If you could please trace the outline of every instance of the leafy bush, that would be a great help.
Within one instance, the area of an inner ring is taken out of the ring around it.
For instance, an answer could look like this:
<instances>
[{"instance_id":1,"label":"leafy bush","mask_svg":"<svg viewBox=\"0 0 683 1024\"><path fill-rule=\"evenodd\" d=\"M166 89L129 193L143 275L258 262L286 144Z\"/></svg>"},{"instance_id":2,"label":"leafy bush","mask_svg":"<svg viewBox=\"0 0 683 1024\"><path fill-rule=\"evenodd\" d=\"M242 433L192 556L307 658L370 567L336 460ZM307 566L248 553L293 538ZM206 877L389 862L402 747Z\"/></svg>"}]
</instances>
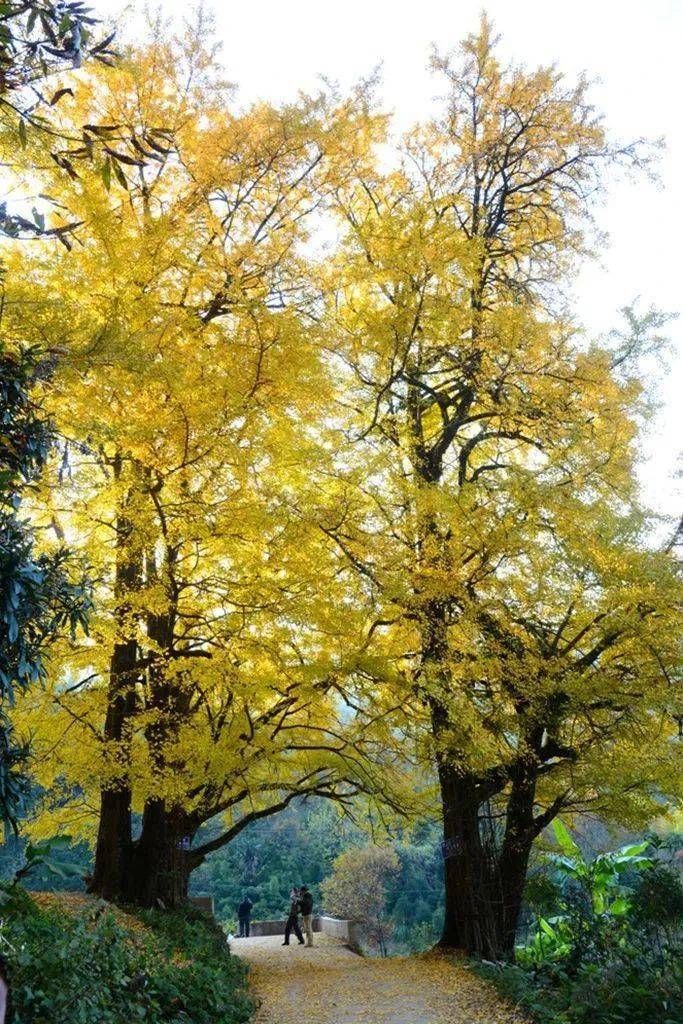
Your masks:
<instances>
[{"instance_id":1,"label":"leafy bush","mask_svg":"<svg viewBox=\"0 0 683 1024\"><path fill-rule=\"evenodd\" d=\"M658 1024L681 1024L680 994L683 986L679 960L671 959L664 970L644 949L633 946L623 951L619 958L602 964L584 963L573 972L548 966L532 970L517 965L484 963L477 966L477 972L494 983L501 994L530 1012L540 1024Z\"/></svg>"},{"instance_id":2,"label":"leafy bush","mask_svg":"<svg viewBox=\"0 0 683 1024\"><path fill-rule=\"evenodd\" d=\"M400 861L394 849L369 844L363 847L353 847L338 856L334 862L332 875L322 885L326 909L338 917L348 917L362 924L368 937L376 946L382 956L388 955L388 941L393 931L393 924L387 912L387 890L395 885L400 871Z\"/></svg>"},{"instance_id":3,"label":"leafy bush","mask_svg":"<svg viewBox=\"0 0 683 1024\"><path fill-rule=\"evenodd\" d=\"M74 913L64 913L59 903L53 908L41 908L16 886L5 890L6 901L0 912L0 953L6 960L12 995L11 1024L120 1024L125 1021L153 1024L238 1024L247 1020L253 1007L245 989L245 972L240 962L229 954L223 934L200 914L146 914L141 922L123 917L101 902L82 903Z\"/></svg>"},{"instance_id":4,"label":"leafy bush","mask_svg":"<svg viewBox=\"0 0 683 1024\"><path fill-rule=\"evenodd\" d=\"M645 854L650 841L628 845L616 851L601 854L587 861L562 822L554 821L554 831L561 853L549 855L547 859L556 874L545 887L536 879L535 891L527 894L531 901L538 899L538 907L547 908L555 891L555 913L551 916L538 916L537 927L526 944L518 949L517 958L521 965L536 966L549 963L565 962L570 967L577 967L585 960L600 959L602 954L619 945L619 936L624 932L632 905L633 889L625 881L625 876L634 876L654 866L653 860Z\"/></svg>"},{"instance_id":5,"label":"leafy bush","mask_svg":"<svg viewBox=\"0 0 683 1024\"><path fill-rule=\"evenodd\" d=\"M561 853L547 858L553 873L544 880L537 878L526 898L537 913L537 925L523 946L517 948L517 964L481 964L477 969L508 996L545 1024L679 1024L683 1019L680 1006L683 979L681 928L683 920L683 886L678 872L645 853L650 842L639 843L586 860L561 823L555 829Z\"/></svg>"}]
</instances>

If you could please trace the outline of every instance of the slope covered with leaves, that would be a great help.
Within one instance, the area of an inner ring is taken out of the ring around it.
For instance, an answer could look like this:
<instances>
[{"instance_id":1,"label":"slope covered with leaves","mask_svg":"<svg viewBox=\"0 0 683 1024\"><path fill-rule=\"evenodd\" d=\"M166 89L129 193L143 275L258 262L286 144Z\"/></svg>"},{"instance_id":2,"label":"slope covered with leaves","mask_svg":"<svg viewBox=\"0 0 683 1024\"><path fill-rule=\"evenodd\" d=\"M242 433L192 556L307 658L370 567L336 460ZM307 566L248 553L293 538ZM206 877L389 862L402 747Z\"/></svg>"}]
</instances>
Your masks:
<instances>
[{"instance_id":1,"label":"slope covered with leaves","mask_svg":"<svg viewBox=\"0 0 683 1024\"><path fill-rule=\"evenodd\" d=\"M79 1024L96 1021L100 1024L118 1024L122 1021L174 1024L190 1020L197 1024L239 1024L249 1019L252 1005L245 988L245 969L228 951L223 933L202 914L149 912L137 918L114 909L97 900L76 894L36 894L32 897L17 889L3 891L6 898L0 910L0 951L6 962L12 997L9 1024Z\"/></svg>"}]
</instances>

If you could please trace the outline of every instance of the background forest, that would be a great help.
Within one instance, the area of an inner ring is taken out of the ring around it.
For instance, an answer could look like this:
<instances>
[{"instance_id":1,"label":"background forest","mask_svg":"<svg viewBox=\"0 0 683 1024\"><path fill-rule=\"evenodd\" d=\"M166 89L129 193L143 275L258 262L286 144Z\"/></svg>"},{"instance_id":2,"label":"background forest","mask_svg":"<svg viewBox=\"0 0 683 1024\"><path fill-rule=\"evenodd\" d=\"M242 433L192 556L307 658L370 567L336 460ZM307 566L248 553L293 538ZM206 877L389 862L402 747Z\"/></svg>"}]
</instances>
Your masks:
<instances>
[{"instance_id":1,"label":"background forest","mask_svg":"<svg viewBox=\"0 0 683 1024\"><path fill-rule=\"evenodd\" d=\"M328 803L314 799L307 804L291 806L279 814L249 827L229 846L217 852L193 874L190 894L214 898L217 918L229 933L237 934L237 906L246 894L254 904L252 915L255 920L279 920L286 916L292 885L308 884L314 895L316 913L327 911L326 893L322 884L334 873L334 862L344 851L367 848L370 829L340 816ZM389 950L395 954L429 949L438 939L444 922L442 837L437 821L419 824L389 846L399 859L399 870L383 888L385 899L380 911L387 926ZM92 872L92 852L87 843L60 849L49 867L36 866L31 875L31 887L37 890L75 892L84 891L84 879ZM549 909L543 901L553 898L552 887L544 889L549 877L543 852L539 852L530 870L519 938L534 935L537 912ZM673 827L665 827L647 835L657 851L657 860L671 872L660 880L665 890L657 896L677 907L676 855L683 845L683 837ZM588 861L620 844L639 842L643 836L614 833L598 821L584 822L576 835ZM8 881L25 860L25 840L8 835L0 851L0 877ZM546 852L558 849L551 835L544 844ZM377 950L369 938L368 953L374 956ZM349 895L359 887L351 885Z\"/></svg>"},{"instance_id":2,"label":"background forest","mask_svg":"<svg viewBox=\"0 0 683 1024\"><path fill-rule=\"evenodd\" d=\"M314 894L317 913L326 906L320 884L332 874L334 860L346 849L365 846L368 842L367 830L342 819L327 804L314 802L309 806L293 807L248 829L228 847L212 856L193 875L191 895L211 895L215 902L217 919L231 932L236 933L236 908L245 894L253 900L253 919L278 920L286 916L292 886L307 883ZM401 861L401 872L387 895L386 914L393 926L392 949L427 949L438 938L443 916L443 871L438 824L421 825L410 838L396 844L395 848ZM83 877L92 871L92 853L86 844L72 849L59 851L57 863L68 871L68 877L60 878L48 869L36 870L31 875L31 888L53 891L84 891ZM23 862L24 842L8 837L0 852L0 877L9 879Z\"/></svg>"}]
</instances>

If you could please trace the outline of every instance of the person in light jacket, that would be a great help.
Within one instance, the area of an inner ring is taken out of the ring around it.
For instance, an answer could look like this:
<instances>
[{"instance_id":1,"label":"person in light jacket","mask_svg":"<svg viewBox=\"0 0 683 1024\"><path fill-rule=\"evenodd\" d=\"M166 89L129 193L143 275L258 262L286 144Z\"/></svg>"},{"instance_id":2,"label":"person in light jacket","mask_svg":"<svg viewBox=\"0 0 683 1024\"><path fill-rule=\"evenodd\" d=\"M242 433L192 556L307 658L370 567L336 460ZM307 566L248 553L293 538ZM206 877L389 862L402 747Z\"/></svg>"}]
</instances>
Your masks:
<instances>
[{"instance_id":1,"label":"person in light jacket","mask_svg":"<svg viewBox=\"0 0 683 1024\"><path fill-rule=\"evenodd\" d=\"M299 890L300 894L300 904L307 946L310 947L314 946L312 921L313 915L313 896L306 885L302 885Z\"/></svg>"}]
</instances>

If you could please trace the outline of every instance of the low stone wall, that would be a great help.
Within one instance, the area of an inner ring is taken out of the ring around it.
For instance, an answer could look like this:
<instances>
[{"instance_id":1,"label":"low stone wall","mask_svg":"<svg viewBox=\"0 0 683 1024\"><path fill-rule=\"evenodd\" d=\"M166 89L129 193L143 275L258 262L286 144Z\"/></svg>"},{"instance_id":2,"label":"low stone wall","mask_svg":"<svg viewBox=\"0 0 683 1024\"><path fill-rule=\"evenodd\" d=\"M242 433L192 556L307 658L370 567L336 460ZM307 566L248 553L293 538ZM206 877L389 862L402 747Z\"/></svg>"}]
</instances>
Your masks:
<instances>
[{"instance_id":1,"label":"low stone wall","mask_svg":"<svg viewBox=\"0 0 683 1024\"><path fill-rule=\"evenodd\" d=\"M343 942L356 952L362 955L363 951L363 930L361 925L357 922L317 915L312 918L313 932L326 934ZM286 921L282 920L272 920L250 921L250 936L257 937L283 935L285 931Z\"/></svg>"},{"instance_id":2,"label":"low stone wall","mask_svg":"<svg viewBox=\"0 0 683 1024\"><path fill-rule=\"evenodd\" d=\"M272 920L250 921L250 935L254 937L259 937L280 935L284 934L286 922L284 920Z\"/></svg>"},{"instance_id":3,"label":"low stone wall","mask_svg":"<svg viewBox=\"0 0 683 1024\"><path fill-rule=\"evenodd\" d=\"M314 920L314 931L319 931L343 942L359 955L363 955L364 935L362 926L359 922L322 916L316 919L319 925L316 929Z\"/></svg>"}]
</instances>

